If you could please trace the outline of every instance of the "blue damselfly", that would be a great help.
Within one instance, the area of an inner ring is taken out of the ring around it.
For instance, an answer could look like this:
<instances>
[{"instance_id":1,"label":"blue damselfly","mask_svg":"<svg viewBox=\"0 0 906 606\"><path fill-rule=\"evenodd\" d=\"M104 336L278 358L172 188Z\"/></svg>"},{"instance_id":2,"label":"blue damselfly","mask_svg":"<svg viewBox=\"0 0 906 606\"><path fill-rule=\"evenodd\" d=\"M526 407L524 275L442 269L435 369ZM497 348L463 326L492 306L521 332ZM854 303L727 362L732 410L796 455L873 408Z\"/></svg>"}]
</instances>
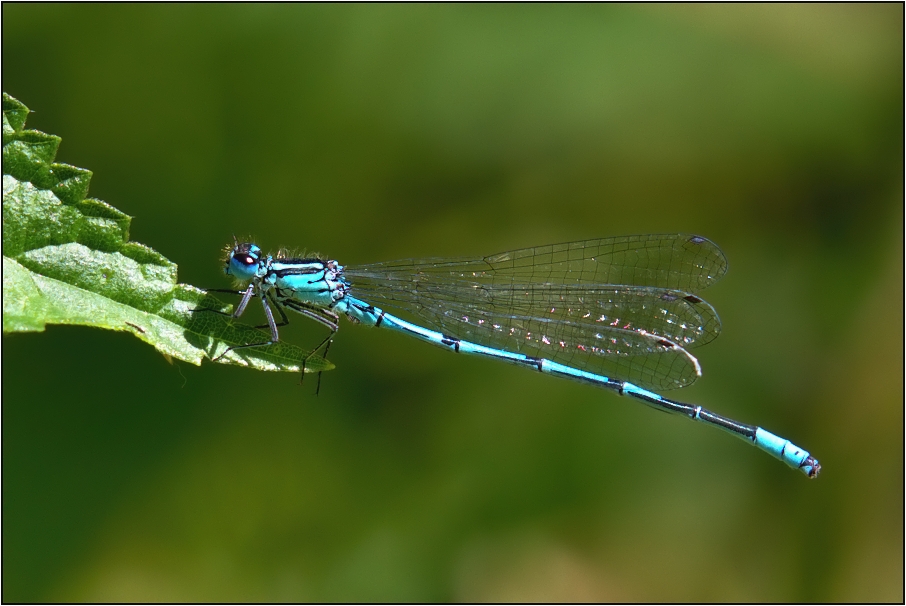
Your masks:
<instances>
[{"instance_id":1,"label":"blue damselfly","mask_svg":"<svg viewBox=\"0 0 906 606\"><path fill-rule=\"evenodd\" d=\"M272 345L279 340L278 326L288 323L286 308L325 325L331 332L315 351L328 347L342 314L355 323L397 331L453 351L499 359L545 373L608 388L660 410L678 414L724 430L747 441L810 477L817 477L821 466L808 452L760 427L734 421L698 406L667 399L652 391L690 386L701 374L699 362L689 351L718 337L721 325L714 308L696 294L724 276L728 263L720 248L704 237L681 234L616 237L521 249L480 258L430 258L345 267L334 260L265 255L256 244L236 241L228 252L225 271L245 287L233 317L241 316L253 296L261 299L272 337L269 341L227 348L218 358L235 349ZM408 312L426 326L408 322L384 310L384 306ZM282 321L277 324L270 307L277 309Z\"/></svg>"}]
</instances>

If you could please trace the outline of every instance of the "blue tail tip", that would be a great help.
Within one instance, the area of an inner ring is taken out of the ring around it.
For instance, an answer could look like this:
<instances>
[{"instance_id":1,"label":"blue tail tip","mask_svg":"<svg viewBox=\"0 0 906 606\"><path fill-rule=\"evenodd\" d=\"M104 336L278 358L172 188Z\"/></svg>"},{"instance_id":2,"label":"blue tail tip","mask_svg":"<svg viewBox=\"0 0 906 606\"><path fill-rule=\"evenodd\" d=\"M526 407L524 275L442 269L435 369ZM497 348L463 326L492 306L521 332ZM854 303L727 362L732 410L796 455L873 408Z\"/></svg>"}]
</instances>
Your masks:
<instances>
[{"instance_id":1,"label":"blue tail tip","mask_svg":"<svg viewBox=\"0 0 906 606\"><path fill-rule=\"evenodd\" d=\"M811 479L816 478L820 472L821 466L817 460L810 456L808 456L799 466L802 471Z\"/></svg>"}]
</instances>

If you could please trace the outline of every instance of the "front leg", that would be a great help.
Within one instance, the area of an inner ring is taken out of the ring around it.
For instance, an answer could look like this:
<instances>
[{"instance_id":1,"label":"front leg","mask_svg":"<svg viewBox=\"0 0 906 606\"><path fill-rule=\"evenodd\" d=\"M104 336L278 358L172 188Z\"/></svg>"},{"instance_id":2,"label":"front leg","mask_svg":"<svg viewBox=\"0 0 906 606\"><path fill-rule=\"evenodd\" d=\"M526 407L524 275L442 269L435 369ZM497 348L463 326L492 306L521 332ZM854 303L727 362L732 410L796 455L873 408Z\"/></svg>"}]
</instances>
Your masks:
<instances>
[{"instance_id":1,"label":"front leg","mask_svg":"<svg viewBox=\"0 0 906 606\"><path fill-rule=\"evenodd\" d=\"M262 347L272 345L279 341L279 333L271 311L267 301L266 294L261 294L260 296L271 334L271 338L269 341L228 347L225 351L212 360L216 362L221 359L228 353L235 350L253 347ZM254 293L254 285L250 284L241 301L233 317L239 317L244 311L251 297Z\"/></svg>"},{"instance_id":2,"label":"front leg","mask_svg":"<svg viewBox=\"0 0 906 606\"><path fill-rule=\"evenodd\" d=\"M205 289L205 293L209 293L213 292L230 294L242 296L246 296L248 291L248 290L239 291L231 289ZM230 312L225 312L210 308L195 308L187 311L194 313L199 312L209 312L231 317L235 317L235 314Z\"/></svg>"}]
</instances>

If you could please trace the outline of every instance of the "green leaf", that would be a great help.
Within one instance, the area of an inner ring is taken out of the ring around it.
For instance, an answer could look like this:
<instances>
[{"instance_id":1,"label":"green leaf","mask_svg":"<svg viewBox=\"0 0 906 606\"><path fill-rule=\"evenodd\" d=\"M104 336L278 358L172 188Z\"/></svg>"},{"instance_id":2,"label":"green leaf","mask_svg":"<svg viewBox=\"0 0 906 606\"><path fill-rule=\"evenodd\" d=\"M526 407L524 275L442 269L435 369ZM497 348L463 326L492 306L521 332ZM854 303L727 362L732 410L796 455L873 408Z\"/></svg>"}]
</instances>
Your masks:
<instances>
[{"instance_id":1,"label":"green leaf","mask_svg":"<svg viewBox=\"0 0 906 606\"><path fill-rule=\"evenodd\" d=\"M177 283L177 266L149 247L128 240L131 217L100 200L86 199L91 171L53 162L61 139L40 132L23 130L29 108L3 93L3 333L43 331L47 324L82 325L131 332L165 355L199 365L204 358L216 357L228 347L269 341L270 334L232 320L227 314L231 308L198 288ZM329 362L298 347L282 342L270 346L232 351L217 361L265 370L318 372L334 368ZM194 311L211 309L222 313Z\"/></svg>"}]
</instances>

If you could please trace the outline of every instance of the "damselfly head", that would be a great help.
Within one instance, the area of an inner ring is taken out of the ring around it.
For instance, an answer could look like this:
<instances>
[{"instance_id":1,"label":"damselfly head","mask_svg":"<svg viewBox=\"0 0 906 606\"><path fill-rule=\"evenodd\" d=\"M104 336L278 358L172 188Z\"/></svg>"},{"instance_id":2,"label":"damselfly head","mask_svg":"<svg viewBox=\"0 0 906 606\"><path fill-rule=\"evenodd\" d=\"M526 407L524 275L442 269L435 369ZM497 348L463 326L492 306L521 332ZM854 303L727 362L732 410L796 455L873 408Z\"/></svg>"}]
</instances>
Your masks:
<instances>
[{"instance_id":1,"label":"damselfly head","mask_svg":"<svg viewBox=\"0 0 906 606\"><path fill-rule=\"evenodd\" d=\"M221 250L221 257L224 262L228 264L233 253L244 247L252 246L249 243L254 241L256 239L250 236L239 239L235 234L232 236L233 242L226 244Z\"/></svg>"},{"instance_id":2,"label":"damselfly head","mask_svg":"<svg viewBox=\"0 0 906 606\"><path fill-rule=\"evenodd\" d=\"M227 254L225 260L225 273L234 276L239 282L247 282L257 275L262 257L261 249L257 245L247 242L240 242L236 240L235 244L227 250Z\"/></svg>"}]
</instances>

